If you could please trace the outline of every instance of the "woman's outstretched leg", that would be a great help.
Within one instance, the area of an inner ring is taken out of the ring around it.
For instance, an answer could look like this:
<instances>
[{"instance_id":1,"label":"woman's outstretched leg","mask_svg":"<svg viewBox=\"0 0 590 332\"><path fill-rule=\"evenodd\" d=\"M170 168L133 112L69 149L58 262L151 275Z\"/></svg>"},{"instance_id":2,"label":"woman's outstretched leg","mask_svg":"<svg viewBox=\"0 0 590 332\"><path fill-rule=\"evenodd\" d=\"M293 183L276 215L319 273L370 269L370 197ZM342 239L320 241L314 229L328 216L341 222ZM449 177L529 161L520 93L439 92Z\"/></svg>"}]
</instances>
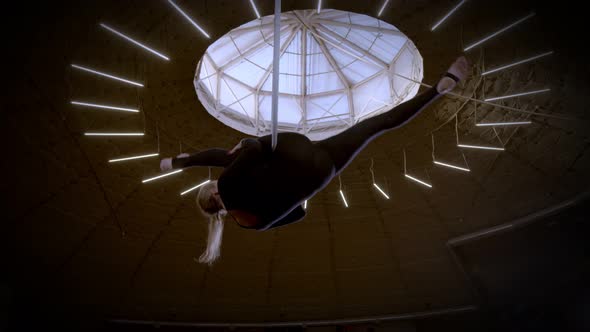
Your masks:
<instances>
[{"instance_id":1,"label":"woman's outstretched leg","mask_svg":"<svg viewBox=\"0 0 590 332\"><path fill-rule=\"evenodd\" d=\"M410 100L399 105L386 112L358 123L344 131L336 135L324 140L315 143L317 147L326 150L331 157L334 163L337 174L344 169L365 146L375 138L388 131L401 126L409 121L439 97L453 89L458 82L467 76L468 68L467 60L463 57L459 57L451 66L445 76L438 82L436 86L425 91Z\"/></svg>"}]
</instances>

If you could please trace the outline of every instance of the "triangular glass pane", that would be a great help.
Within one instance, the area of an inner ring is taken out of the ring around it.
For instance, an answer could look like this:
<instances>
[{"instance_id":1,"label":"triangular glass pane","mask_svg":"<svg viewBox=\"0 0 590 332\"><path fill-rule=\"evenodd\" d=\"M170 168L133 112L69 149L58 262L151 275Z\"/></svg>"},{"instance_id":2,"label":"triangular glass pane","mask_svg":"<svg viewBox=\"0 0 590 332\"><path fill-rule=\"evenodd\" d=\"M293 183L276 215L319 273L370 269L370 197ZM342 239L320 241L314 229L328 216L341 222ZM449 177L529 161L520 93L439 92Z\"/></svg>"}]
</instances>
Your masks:
<instances>
[{"instance_id":1,"label":"triangular glass pane","mask_svg":"<svg viewBox=\"0 0 590 332\"><path fill-rule=\"evenodd\" d=\"M265 72L264 70L248 61L244 61L238 65L240 66L234 66L225 71L226 74L238 79L243 83L253 88L255 87L262 78Z\"/></svg>"},{"instance_id":2,"label":"triangular glass pane","mask_svg":"<svg viewBox=\"0 0 590 332\"><path fill-rule=\"evenodd\" d=\"M306 71L307 75L314 75L320 73L334 72L334 70L326 57L323 52L316 40L308 33L307 44L307 48Z\"/></svg>"},{"instance_id":3,"label":"triangular glass pane","mask_svg":"<svg viewBox=\"0 0 590 332\"><path fill-rule=\"evenodd\" d=\"M226 64L231 60L240 55L240 54L229 37L227 36L223 36L209 47L207 51L218 67L220 67Z\"/></svg>"}]
</instances>

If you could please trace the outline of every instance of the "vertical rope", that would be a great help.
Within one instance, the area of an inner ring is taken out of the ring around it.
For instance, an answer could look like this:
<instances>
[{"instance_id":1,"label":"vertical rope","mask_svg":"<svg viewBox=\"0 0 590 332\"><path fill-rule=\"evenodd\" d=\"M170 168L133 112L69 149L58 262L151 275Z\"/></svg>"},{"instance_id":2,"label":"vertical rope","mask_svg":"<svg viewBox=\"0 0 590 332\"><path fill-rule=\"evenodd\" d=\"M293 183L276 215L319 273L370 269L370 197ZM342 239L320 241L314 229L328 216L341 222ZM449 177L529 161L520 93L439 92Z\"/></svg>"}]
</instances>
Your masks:
<instances>
[{"instance_id":1,"label":"vertical rope","mask_svg":"<svg viewBox=\"0 0 590 332\"><path fill-rule=\"evenodd\" d=\"M481 67L480 72L485 69L485 54L483 46L481 49ZM481 97L483 101L486 97L485 93L486 87L486 76L483 76L482 93Z\"/></svg>"},{"instance_id":2,"label":"vertical rope","mask_svg":"<svg viewBox=\"0 0 590 332\"><path fill-rule=\"evenodd\" d=\"M465 156L463 152L461 152L465 163L467 167L467 169L470 169L470 167Z\"/></svg>"},{"instance_id":3,"label":"vertical rope","mask_svg":"<svg viewBox=\"0 0 590 332\"><path fill-rule=\"evenodd\" d=\"M457 145L459 145L458 127L458 114L456 114L455 117L455 129Z\"/></svg>"},{"instance_id":4,"label":"vertical rope","mask_svg":"<svg viewBox=\"0 0 590 332\"><path fill-rule=\"evenodd\" d=\"M431 133L432 147L432 158L434 162L435 159L435 152L434 137L433 133Z\"/></svg>"},{"instance_id":5,"label":"vertical rope","mask_svg":"<svg viewBox=\"0 0 590 332\"><path fill-rule=\"evenodd\" d=\"M478 103L474 102L474 125L477 125L477 104Z\"/></svg>"},{"instance_id":6,"label":"vertical rope","mask_svg":"<svg viewBox=\"0 0 590 332\"><path fill-rule=\"evenodd\" d=\"M493 130L496 135L496 136L500 142L502 147L504 147L504 144L499 135L498 132L497 132L495 127L493 127Z\"/></svg>"},{"instance_id":7,"label":"vertical rope","mask_svg":"<svg viewBox=\"0 0 590 332\"><path fill-rule=\"evenodd\" d=\"M139 93L137 93L138 104L140 108L142 117L143 125L143 130L145 134L147 130L147 126L146 111L144 110L143 103L143 98L142 100L139 96Z\"/></svg>"},{"instance_id":8,"label":"vertical rope","mask_svg":"<svg viewBox=\"0 0 590 332\"><path fill-rule=\"evenodd\" d=\"M160 153L160 138L159 129L159 125L160 124L156 123L157 142L157 151L159 155Z\"/></svg>"},{"instance_id":9,"label":"vertical rope","mask_svg":"<svg viewBox=\"0 0 590 332\"><path fill-rule=\"evenodd\" d=\"M464 48L463 31L464 27L462 23L459 30L459 48L460 46L459 52L463 52Z\"/></svg>"},{"instance_id":10,"label":"vertical rope","mask_svg":"<svg viewBox=\"0 0 590 332\"><path fill-rule=\"evenodd\" d=\"M375 179L374 172L373 168L374 162L373 158L371 158L371 163L370 170L373 182L374 183L375 183Z\"/></svg>"},{"instance_id":11,"label":"vertical rope","mask_svg":"<svg viewBox=\"0 0 590 332\"><path fill-rule=\"evenodd\" d=\"M403 158L404 170L404 174L407 174L406 160L406 156L405 147L403 150Z\"/></svg>"},{"instance_id":12,"label":"vertical rope","mask_svg":"<svg viewBox=\"0 0 590 332\"><path fill-rule=\"evenodd\" d=\"M272 146L273 152L276 147L278 138L278 103L279 81L279 76L280 38L280 27L281 5L281 0L275 0L274 25L273 64L272 104Z\"/></svg>"}]
</instances>

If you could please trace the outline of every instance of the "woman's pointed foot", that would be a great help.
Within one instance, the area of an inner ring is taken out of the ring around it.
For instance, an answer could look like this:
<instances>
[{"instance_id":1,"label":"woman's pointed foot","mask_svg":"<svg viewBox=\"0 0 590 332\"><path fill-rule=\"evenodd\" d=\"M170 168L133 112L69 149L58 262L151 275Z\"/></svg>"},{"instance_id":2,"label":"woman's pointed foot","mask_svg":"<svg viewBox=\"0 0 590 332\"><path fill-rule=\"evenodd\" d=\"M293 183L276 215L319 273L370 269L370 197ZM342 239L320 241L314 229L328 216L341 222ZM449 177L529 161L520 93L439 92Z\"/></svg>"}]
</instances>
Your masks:
<instances>
[{"instance_id":1,"label":"woman's pointed foot","mask_svg":"<svg viewBox=\"0 0 590 332\"><path fill-rule=\"evenodd\" d=\"M445 75L440 80L437 84L436 88L439 93L444 94L451 91L456 85L459 81L463 81L467 77L469 69L469 64L467 60L464 56L460 56L450 67Z\"/></svg>"},{"instance_id":2,"label":"woman's pointed foot","mask_svg":"<svg viewBox=\"0 0 590 332\"><path fill-rule=\"evenodd\" d=\"M172 169L172 158L165 158L161 160L160 167L161 171L166 172L164 171L168 171Z\"/></svg>"}]
</instances>

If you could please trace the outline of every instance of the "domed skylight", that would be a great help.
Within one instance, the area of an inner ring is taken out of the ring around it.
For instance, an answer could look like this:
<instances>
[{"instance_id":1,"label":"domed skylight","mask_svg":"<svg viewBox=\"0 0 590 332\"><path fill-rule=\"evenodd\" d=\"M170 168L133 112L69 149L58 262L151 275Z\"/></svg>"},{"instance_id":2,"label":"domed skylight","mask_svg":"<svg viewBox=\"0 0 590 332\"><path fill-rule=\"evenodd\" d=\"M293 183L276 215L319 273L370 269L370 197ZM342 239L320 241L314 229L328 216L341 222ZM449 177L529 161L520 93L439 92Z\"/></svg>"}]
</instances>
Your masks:
<instances>
[{"instance_id":1,"label":"domed skylight","mask_svg":"<svg viewBox=\"0 0 590 332\"><path fill-rule=\"evenodd\" d=\"M322 10L319 15L316 10L298 10L281 14L280 74L278 119L280 132L300 132L315 141L332 136L362 120L379 114L412 97L418 92L419 85L393 73L421 82L423 75L422 58L412 41L392 25L369 16L336 10ZM198 64L194 83L199 98L208 112L230 127L250 135L259 136L270 134L273 48L273 14L245 24L232 30L212 44Z\"/></svg>"}]
</instances>

